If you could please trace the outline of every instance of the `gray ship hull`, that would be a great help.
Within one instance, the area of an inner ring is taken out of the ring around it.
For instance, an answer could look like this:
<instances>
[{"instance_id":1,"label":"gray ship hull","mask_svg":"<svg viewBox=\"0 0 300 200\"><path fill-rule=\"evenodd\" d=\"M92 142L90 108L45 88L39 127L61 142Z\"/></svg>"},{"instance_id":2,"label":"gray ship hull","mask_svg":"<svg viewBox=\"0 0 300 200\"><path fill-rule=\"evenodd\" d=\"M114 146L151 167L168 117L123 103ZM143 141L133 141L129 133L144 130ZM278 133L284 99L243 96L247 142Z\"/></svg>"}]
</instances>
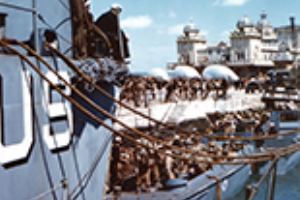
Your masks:
<instances>
[{"instance_id":1,"label":"gray ship hull","mask_svg":"<svg viewBox=\"0 0 300 200\"><path fill-rule=\"evenodd\" d=\"M0 67L1 83L1 121L1 137L2 141L0 149L0 200L21 199L64 199L63 196L68 193L72 199L101 199L104 193L105 185L108 169L112 138L112 134L101 126L94 122L64 100L50 88L24 63L17 56L0 56L1 63ZM114 110L114 103L96 92L86 92L98 105L112 114ZM99 83L102 88L114 95L113 85L108 83ZM67 71L63 63L58 60L56 65L59 72L63 74ZM65 90L70 95L90 110L88 106L76 96ZM92 111L99 117L111 126L111 121L103 116ZM63 111L55 108L56 104L63 106ZM39 65L46 75L48 73L44 66ZM54 61L49 58L48 62L55 66Z\"/></svg>"},{"instance_id":2,"label":"gray ship hull","mask_svg":"<svg viewBox=\"0 0 300 200\"><path fill-rule=\"evenodd\" d=\"M249 165L241 165L237 166L225 165L224 166L216 165L215 167L201 175L198 176L190 180L185 186L175 189L163 191L159 191L146 193L135 194L129 193L123 193L117 198L124 200L131 200L135 199L152 200L156 199L167 200L173 199L176 200L212 200L217 199L217 181L210 177L217 177L221 181L220 185L221 189L221 195L223 200L231 199L244 188L251 174L251 170ZM110 196L106 198L108 200L116 198Z\"/></svg>"}]
</instances>

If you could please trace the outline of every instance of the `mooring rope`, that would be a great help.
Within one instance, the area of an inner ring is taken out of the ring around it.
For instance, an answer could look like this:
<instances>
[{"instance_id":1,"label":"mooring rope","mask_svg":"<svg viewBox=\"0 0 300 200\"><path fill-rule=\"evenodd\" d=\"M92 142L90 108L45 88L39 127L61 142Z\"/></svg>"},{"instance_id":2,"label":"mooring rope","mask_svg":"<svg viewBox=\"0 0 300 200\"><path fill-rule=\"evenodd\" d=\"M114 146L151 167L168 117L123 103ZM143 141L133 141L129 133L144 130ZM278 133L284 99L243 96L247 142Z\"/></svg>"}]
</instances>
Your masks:
<instances>
[{"instance_id":1,"label":"mooring rope","mask_svg":"<svg viewBox=\"0 0 300 200\"><path fill-rule=\"evenodd\" d=\"M235 156L225 156L205 155L206 160L200 157L195 159L195 156L199 152L188 151L194 155L191 159L191 157L177 155L172 153L166 152L161 149L157 149L151 146L142 143L137 141L132 137L117 131L105 123L100 119L89 111L82 107L80 104L70 97L62 92L55 84L52 84L50 80L46 78L40 70L29 60L25 56L21 54L16 50L10 47L4 42L0 40L2 46L6 46L10 50L17 54L28 63L32 63L29 65L45 80L56 90L67 99L77 107L84 113L102 125L109 130L118 135L132 142L137 145L147 148L153 149L155 151L171 157L180 159L189 160L193 159L198 162L201 162L215 164L229 164L227 163L233 164L250 163L266 161L270 159L270 157L274 157L274 152L269 153L269 152L264 153L257 155ZM207 157L214 158L222 158L222 161L208 161ZM173 148L177 148L177 147L169 145L169 147ZM72 85L68 85L69 87L73 87ZM241 159L237 161L233 161L234 160ZM226 160L227 159L232 160L230 161ZM59 74L56 75L59 76Z\"/></svg>"},{"instance_id":2,"label":"mooring rope","mask_svg":"<svg viewBox=\"0 0 300 200\"><path fill-rule=\"evenodd\" d=\"M25 56L19 52L15 49L11 47L5 42L1 40L0 41L0 45L4 46L9 50L16 54L27 63L29 64L34 71L52 87L60 94L70 102L77 108L92 119L115 134L139 146L149 149L151 149L159 153L161 153L167 156L169 156L180 159L188 160L188 158L183 156L178 155L163 151L161 149L157 149L154 147L150 146L138 141L133 137L127 134L125 134L114 129L99 118L94 114L88 110L86 109L79 103L71 97L65 94L62 89L60 89L57 85L52 83L35 64L34 64ZM84 96L81 97L89 102L92 100L90 100L83 95ZM65 81L65 83L67 83L69 87L74 87L70 85ZM91 102L91 106L94 105L94 102ZM57 76L61 78L59 74L56 74ZM77 88L74 90L78 92ZM206 162L210 163L211 162L207 161ZM202 162L205 162L203 159ZM64 78L62 81L64 82Z\"/></svg>"},{"instance_id":3,"label":"mooring rope","mask_svg":"<svg viewBox=\"0 0 300 200\"><path fill-rule=\"evenodd\" d=\"M119 120L109 113L97 105L83 94L78 89L71 85L66 81L56 72L55 72L47 62L33 50L22 42L17 42L20 46L27 50L33 55L37 57L42 63L46 65L46 67L50 70L62 81L82 98L90 104L95 109L111 119L118 123L122 126L131 131L137 134L142 137L147 139L152 142L157 143L163 144L166 147L172 150L176 150L181 152L198 155L200 157L206 158L208 154L204 154L198 151L194 151L190 149L183 148L176 146L165 143L167 142L162 141L157 138L153 136L148 135L134 128L130 127L123 122ZM231 159L248 158L250 159L253 158L253 155L237 156L229 156L231 155L227 156L227 157ZM226 156L217 155L211 155L212 158L222 158L222 159ZM257 155L254 157L267 157L270 155Z\"/></svg>"}]
</instances>

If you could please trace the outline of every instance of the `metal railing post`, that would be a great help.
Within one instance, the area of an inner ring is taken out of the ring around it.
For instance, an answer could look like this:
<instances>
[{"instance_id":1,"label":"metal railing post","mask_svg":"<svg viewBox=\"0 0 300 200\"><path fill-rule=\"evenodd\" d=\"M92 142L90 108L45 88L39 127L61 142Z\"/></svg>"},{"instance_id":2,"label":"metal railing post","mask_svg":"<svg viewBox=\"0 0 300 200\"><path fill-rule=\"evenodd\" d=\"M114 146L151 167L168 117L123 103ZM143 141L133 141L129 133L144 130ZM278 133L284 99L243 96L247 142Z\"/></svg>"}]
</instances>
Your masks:
<instances>
[{"instance_id":1,"label":"metal railing post","mask_svg":"<svg viewBox=\"0 0 300 200\"><path fill-rule=\"evenodd\" d=\"M268 198L266 199L270 200L274 200L275 194L276 181L277 171L277 165L278 161L276 160L271 173L270 180L268 187L269 187L268 192Z\"/></svg>"}]
</instances>

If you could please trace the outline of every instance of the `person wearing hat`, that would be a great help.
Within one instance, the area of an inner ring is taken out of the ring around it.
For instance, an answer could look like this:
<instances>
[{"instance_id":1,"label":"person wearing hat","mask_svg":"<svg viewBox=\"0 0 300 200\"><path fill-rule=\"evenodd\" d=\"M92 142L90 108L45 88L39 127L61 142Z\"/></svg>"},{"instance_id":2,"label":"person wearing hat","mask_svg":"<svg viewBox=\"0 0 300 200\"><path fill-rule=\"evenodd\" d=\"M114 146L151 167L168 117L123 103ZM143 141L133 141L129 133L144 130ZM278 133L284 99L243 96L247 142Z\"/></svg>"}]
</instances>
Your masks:
<instances>
[{"instance_id":1,"label":"person wearing hat","mask_svg":"<svg viewBox=\"0 0 300 200\"><path fill-rule=\"evenodd\" d=\"M119 20L119 16L122 10L122 9L121 5L117 4L112 4L111 9L105 13L100 16L96 21L95 23L107 36L112 46L112 50L108 49L108 47L103 45L99 47L101 52L104 56L107 56L112 55L115 60L123 62L127 58L129 58L129 55L128 40L123 31L121 30Z\"/></svg>"}]
</instances>

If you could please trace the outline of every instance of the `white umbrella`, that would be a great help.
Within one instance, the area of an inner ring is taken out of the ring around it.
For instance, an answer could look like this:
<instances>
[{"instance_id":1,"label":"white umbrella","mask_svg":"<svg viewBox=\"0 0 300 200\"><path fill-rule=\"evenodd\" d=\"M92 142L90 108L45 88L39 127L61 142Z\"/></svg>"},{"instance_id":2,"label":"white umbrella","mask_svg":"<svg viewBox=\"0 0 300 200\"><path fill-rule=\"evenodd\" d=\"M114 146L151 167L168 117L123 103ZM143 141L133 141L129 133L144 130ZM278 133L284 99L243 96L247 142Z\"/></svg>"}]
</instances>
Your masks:
<instances>
[{"instance_id":1,"label":"white umbrella","mask_svg":"<svg viewBox=\"0 0 300 200\"><path fill-rule=\"evenodd\" d=\"M149 73L149 76L151 76L162 79L168 81L170 78L166 70L165 70L161 68L152 68Z\"/></svg>"},{"instance_id":2,"label":"white umbrella","mask_svg":"<svg viewBox=\"0 0 300 200\"><path fill-rule=\"evenodd\" d=\"M235 81L239 80L239 78L237 74L228 67L223 65L210 65L203 70L202 74L203 78L208 80L215 79L224 79L228 81Z\"/></svg>"},{"instance_id":3,"label":"white umbrella","mask_svg":"<svg viewBox=\"0 0 300 200\"><path fill-rule=\"evenodd\" d=\"M201 77L197 70L189 66L178 66L173 70L168 71L169 76L173 78L181 77L186 78L201 78Z\"/></svg>"}]
</instances>

